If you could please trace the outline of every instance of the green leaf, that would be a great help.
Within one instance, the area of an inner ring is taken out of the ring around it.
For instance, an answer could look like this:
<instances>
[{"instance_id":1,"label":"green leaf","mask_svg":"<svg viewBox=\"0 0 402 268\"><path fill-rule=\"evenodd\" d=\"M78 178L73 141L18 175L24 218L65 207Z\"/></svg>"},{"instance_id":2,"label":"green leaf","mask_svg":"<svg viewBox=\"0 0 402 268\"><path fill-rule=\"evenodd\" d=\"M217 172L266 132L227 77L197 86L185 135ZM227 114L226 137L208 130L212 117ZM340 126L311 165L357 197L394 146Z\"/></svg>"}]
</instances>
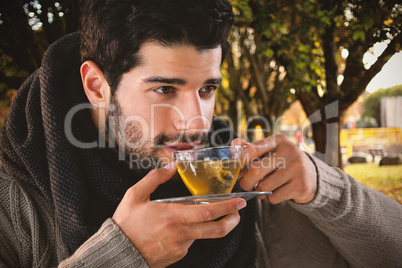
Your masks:
<instances>
[{"instance_id":1,"label":"green leaf","mask_svg":"<svg viewBox=\"0 0 402 268\"><path fill-rule=\"evenodd\" d=\"M358 30L353 33L353 37L352 37L355 41L359 39L363 41L365 41L365 32L361 30Z\"/></svg>"},{"instance_id":2,"label":"green leaf","mask_svg":"<svg viewBox=\"0 0 402 268\"><path fill-rule=\"evenodd\" d=\"M268 58L272 57L274 55L274 51L270 49L268 49L264 51L263 54Z\"/></svg>"}]
</instances>

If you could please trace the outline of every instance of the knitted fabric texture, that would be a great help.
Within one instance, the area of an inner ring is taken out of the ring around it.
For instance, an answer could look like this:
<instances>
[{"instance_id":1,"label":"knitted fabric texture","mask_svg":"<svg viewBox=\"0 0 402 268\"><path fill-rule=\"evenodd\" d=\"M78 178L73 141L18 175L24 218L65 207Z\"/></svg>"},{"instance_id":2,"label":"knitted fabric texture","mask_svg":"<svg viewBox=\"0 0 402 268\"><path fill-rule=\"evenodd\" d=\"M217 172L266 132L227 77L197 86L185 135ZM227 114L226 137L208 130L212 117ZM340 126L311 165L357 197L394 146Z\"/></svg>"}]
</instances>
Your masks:
<instances>
[{"instance_id":1,"label":"knitted fabric texture","mask_svg":"<svg viewBox=\"0 0 402 268\"><path fill-rule=\"evenodd\" d=\"M130 169L126 162L118 160L116 153L109 148L97 146L99 135L91 117L88 101L83 90L79 72L80 64L79 46L80 42L80 33L73 33L58 40L48 49L43 59L41 68L31 75L18 91L1 132L0 141L0 163L9 174L28 183L39 193L48 200L53 207L65 241L72 253L97 231L104 221L112 216L127 189L140 180L146 174ZM249 201L248 206L240 211L241 220L237 227L224 238L194 241L185 258L171 266L178 267L253 267L255 258L255 230L256 206L254 201ZM160 186L152 195L151 199L186 195L190 194L180 180L172 180ZM231 130L222 122L214 119L210 134L219 129L227 128L218 135L213 135L215 140L227 145L233 137ZM73 145L72 140L85 144L88 148ZM71 123L71 133L66 132L65 123ZM74 108L80 110L69 118L69 113ZM237 183L233 191L242 191ZM78 108L81 103L87 105Z\"/></svg>"}]
</instances>

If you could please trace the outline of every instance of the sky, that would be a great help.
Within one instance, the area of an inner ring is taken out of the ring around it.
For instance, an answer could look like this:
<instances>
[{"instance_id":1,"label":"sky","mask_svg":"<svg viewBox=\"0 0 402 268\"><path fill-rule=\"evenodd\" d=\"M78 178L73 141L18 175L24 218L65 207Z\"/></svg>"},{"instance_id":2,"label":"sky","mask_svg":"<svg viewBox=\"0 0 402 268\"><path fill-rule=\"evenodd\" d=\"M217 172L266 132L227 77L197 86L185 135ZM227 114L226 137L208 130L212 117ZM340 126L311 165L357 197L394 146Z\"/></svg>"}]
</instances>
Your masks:
<instances>
[{"instance_id":1,"label":"sky","mask_svg":"<svg viewBox=\"0 0 402 268\"><path fill-rule=\"evenodd\" d=\"M374 77L366 87L366 91L371 93L381 88L388 88L393 86L402 84L402 51L393 55L389 60L383 67L381 71ZM378 56L382 53L386 46L386 43L377 43L373 48L371 53L367 53L363 59L364 64L365 63L367 68L374 63Z\"/></svg>"}]
</instances>

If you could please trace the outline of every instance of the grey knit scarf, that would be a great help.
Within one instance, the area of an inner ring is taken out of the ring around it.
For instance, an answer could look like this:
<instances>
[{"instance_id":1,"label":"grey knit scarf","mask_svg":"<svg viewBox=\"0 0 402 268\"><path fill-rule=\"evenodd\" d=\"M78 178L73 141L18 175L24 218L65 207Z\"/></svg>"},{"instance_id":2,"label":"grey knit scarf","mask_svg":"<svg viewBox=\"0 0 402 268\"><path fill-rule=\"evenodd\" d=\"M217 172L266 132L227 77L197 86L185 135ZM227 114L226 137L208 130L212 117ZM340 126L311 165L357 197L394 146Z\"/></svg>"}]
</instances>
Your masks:
<instances>
[{"instance_id":1,"label":"grey knit scarf","mask_svg":"<svg viewBox=\"0 0 402 268\"><path fill-rule=\"evenodd\" d=\"M79 50L80 34L74 33L60 39L49 48L44 57L41 68L31 75L18 91L9 114L1 131L0 142L0 165L12 176L27 183L52 204L65 241L72 253L97 230L103 222L112 215L127 189L133 185L145 175L130 169L126 163L117 159L116 153L107 148L96 147L87 149L77 148L67 139L64 126L65 118L70 109L79 104L88 102L83 90L79 74L80 62ZM255 224L256 213L254 201L249 201L248 206L240 211L241 221L235 229L222 239L199 240L194 242L185 258L171 266L180 267L253 267L255 256ZM84 143L98 141L98 132L91 118L89 109L83 109L72 118L72 133L75 139ZM174 182L169 181L158 188L151 198L159 198L188 195L190 194L181 181ZM231 142L228 128L219 135L219 139L222 144ZM210 134L218 129L227 128L221 121L215 119ZM241 190L237 184L235 191Z\"/></svg>"}]
</instances>

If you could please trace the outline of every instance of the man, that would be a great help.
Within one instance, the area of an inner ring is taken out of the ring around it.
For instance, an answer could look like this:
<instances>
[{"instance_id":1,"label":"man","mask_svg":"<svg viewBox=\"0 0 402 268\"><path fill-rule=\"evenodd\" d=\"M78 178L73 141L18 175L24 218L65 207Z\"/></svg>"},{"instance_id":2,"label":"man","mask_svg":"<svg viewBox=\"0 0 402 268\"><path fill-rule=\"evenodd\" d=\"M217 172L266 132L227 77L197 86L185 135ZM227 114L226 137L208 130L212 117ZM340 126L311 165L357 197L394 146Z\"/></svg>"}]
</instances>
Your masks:
<instances>
[{"instance_id":1,"label":"man","mask_svg":"<svg viewBox=\"0 0 402 268\"><path fill-rule=\"evenodd\" d=\"M42 66L26 81L17 94L1 135L1 221L0 264L5 267L74 267L78 266L101 267L256 267L296 267L400 266L402 209L398 203L358 183L339 169L332 168L313 157L302 152L283 136L274 136L250 145L235 138L233 132L220 121L213 118L214 94L221 81L219 67L228 48L227 39L233 19L232 8L226 0L184 0L112 1L92 0L87 2L83 15L82 33L66 36L51 46L44 57ZM212 204L190 205L150 202L154 199L190 195L178 177L171 156L173 151L206 146L217 146L225 144L244 145L243 168L249 168L233 191L261 190L274 192L263 200L235 199Z\"/></svg>"}]
</instances>

